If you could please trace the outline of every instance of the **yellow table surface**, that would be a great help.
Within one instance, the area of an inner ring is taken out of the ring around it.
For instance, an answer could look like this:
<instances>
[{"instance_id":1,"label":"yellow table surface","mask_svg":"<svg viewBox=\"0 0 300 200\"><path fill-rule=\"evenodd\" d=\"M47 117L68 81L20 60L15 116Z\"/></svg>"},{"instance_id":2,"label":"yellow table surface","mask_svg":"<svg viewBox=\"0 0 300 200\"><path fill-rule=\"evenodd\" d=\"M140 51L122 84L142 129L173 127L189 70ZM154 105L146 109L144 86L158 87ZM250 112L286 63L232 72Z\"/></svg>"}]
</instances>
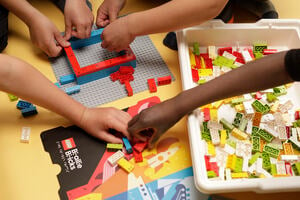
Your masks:
<instances>
[{"instance_id":1,"label":"yellow table surface","mask_svg":"<svg viewBox=\"0 0 300 200\"><path fill-rule=\"evenodd\" d=\"M51 164L50 155L44 151L40 138L40 132L62 125L67 126L71 124L67 120L45 109L38 107L39 114L35 117L25 119L21 117L19 110L15 108L16 102L10 102L6 94L0 91L0 180L0 200L50 200L59 199L58 194L59 185L56 176L59 172L59 167ZM10 15L9 20L10 33L9 38L9 44L4 53L15 56L24 60L33 65L53 82L56 82L55 77L46 56L38 49L34 47L31 43L26 25L13 15ZM176 76L176 81L170 85L159 88L157 95L163 100L173 97L181 91L181 82L177 52L170 50L162 45L162 40L166 34L155 34L150 36L165 61L172 72ZM254 199L270 199L274 200L285 199L299 199L300 192L288 193L266 194L259 194L249 192L245 193L240 193L224 194L224 196L236 199L243 199L247 200ZM64 31L64 21L63 14L53 5L47 1L36 1L31 1L34 6L40 10L54 22L61 31ZM281 18L300 18L300 5L298 0L275 0L273 1L279 12ZM147 9L158 5L164 1L129 0L121 14L131 12ZM129 98L124 98L103 106L113 106L121 109L130 105L134 105L138 101L151 96L148 91L136 94ZM20 143L21 127L26 126L31 127L30 143L26 144ZM172 128L172 132L182 132L187 134L186 119L182 119L177 125ZM102 0L92 0L94 15ZM242 14L241 20L248 20L248 15Z\"/></svg>"}]
</instances>

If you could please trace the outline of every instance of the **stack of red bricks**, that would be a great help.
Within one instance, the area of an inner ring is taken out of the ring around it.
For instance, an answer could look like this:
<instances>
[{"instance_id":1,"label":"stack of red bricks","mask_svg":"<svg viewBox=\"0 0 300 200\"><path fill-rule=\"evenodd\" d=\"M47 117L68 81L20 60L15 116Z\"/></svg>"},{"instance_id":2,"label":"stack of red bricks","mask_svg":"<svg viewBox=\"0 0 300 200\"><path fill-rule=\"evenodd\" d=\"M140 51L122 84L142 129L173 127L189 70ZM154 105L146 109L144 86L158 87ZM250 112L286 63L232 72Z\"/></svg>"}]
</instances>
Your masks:
<instances>
[{"instance_id":1,"label":"stack of red bricks","mask_svg":"<svg viewBox=\"0 0 300 200\"><path fill-rule=\"evenodd\" d=\"M134 68L131 66L121 66L118 71L114 72L115 73L110 74L110 77L113 82L119 80L121 84L125 84L125 88L127 92L128 96L132 96L133 94L133 90L129 82L134 80L133 74L134 72Z\"/></svg>"}]
</instances>

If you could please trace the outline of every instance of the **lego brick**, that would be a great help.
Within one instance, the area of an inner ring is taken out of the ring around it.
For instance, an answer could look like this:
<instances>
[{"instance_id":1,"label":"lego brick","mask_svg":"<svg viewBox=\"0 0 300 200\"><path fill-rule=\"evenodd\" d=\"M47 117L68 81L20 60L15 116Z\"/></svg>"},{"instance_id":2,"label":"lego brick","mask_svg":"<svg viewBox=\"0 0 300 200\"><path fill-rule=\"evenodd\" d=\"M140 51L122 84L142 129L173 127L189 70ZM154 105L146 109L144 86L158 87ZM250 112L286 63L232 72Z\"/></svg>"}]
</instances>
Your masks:
<instances>
[{"instance_id":1,"label":"lego brick","mask_svg":"<svg viewBox=\"0 0 300 200\"><path fill-rule=\"evenodd\" d=\"M226 166L226 168L228 168L232 170L233 171L235 169L236 163L237 158L236 155L229 155L227 159Z\"/></svg>"},{"instance_id":2,"label":"lego brick","mask_svg":"<svg viewBox=\"0 0 300 200\"><path fill-rule=\"evenodd\" d=\"M202 111L204 115L204 121L206 122L210 120L211 120L210 115L210 109L208 108L203 108Z\"/></svg>"},{"instance_id":3,"label":"lego brick","mask_svg":"<svg viewBox=\"0 0 300 200\"><path fill-rule=\"evenodd\" d=\"M127 152L129 154L133 153L132 147L128 139L124 137L122 139Z\"/></svg>"},{"instance_id":4,"label":"lego brick","mask_svg":"<svg viewBox=\"0 0 300 200\"><path fill-rule=\"evenodd\" d=\"M70 40L71 46L73 49L77 49L91 45L99 43L103 40L101 40L101 35L104 29L102 27L101 29L93 30L91 31L91 35L90 37L85 39L71 38Z\"/></svg>"},{"instance_id":5,"label":"lego brick","mask_svg":"<svg viewBox=\"0 0 300 200\"><path fill-rule=\"evenodd\" d=\"M31 128L29 127L22 127L21 138L20 137L20 142L25 143L29 143Z\"/></svg>"},{"instance_id":6,"label":"lego brick","mask_svg":"<svg viewBox=\"0 0 300 200\"><path fill-rule=\"evenodd\" d=\"M219 168L217 164L217 162L210 162L210 170L215 172L218 177L219 175Z\"/></svg>"},{"instance_id":7,"label":"lego brick","mask_svg":"<svg viewBox=\"0 0 300 200\"><path fill-rule=\"evenodd\" d=\"M252 136L252 151L255 152L259 152L261 147L260 146L260 137Z\"/></svg>"},{"instance_id":8,"label":"lego brick","mask_svg":"<svg viewBox=\"0 0 300 200\"><path fill-rule=\"evenodd\" d=\"M56 82L53 84L59 88L61 88L61 86L59 82Z\"/></svg>"},{"instance_id":9,"label":"lego brick","mask_svg":"<svg viewBox=\"0 0 300 200\"><path fill-rule=\"evenodd\" d=\"M62 85L70 83L75 81L75 79L76 79L74 74L68 74L70 75L65 75L60 77L59 80L60 84Z\"/></svg>"},{"instance_id":10,"label":"lego brick","mask_svg":"<svg viewBox=\"0 0 300 200\"><path fill-rule=\"evenodd\" d=\"M215 148L213 144L211 144L213 143L209 141L208 143L207 141L207 155L214 156L216 155Z\"/></svg>"},{"instance_id":11,"label":"lego brick","mask_svg":"<svg viewBox=\"0 0 300 200\"><path fill-rule=\"evenodd\" d=\"M164 76L166 77L161 77L157 78L157 80L158 86L170 84L172 80L171 76Z\"/></svg>"},{"instance_id":12,"label":"lego brick","mask_svg":"<svg viewBox=\"0 0 300 200\"><path fill-rule=\"evenodd\" d=\"M156 83L154 78L150 79L147 80L150 93L158 92L157 91Z\"/></svg>"},{"instance_id":13,"label":"lego brick","mask_svg":"<svg viewBox=\"0 0 300 200\"><path fill-rule=\"evenodd\" d=\"M284 143L283 144L284 154L289 155L294 155L294 153L293 148L291 143L286 143L288 142Z\"/></svg>"},{"instance_id":14,"label":"lego brick","mask_svg":"<svg viewBox=\"0 0 300 200\"><path fill-rule=\"evenodd\" d=\"M189 52L190 60L191 68L192 68L196 67L196 63L195 56L189 48Z\"/></svg>"},{"instance_id":15,"label":"lego brick","mask_svg":"<svg viewBox=\"0 0 300 200\"><path fill-rule=\"evenodd\" d=\"M200 55L199 44L198 42L194 42L193 45L193 53L198 56Z\"/></svg>"},{"instance_id":16,"label":"lego brick","mask_svg":"<svg viewBox=\"0 0 300 200\"><path fill-rule=\"evenodd\" d=\"M125 156L123 152L119 150L118 151L108 158L107 160L111 166L115 166L119 160Z\"/></svg>"},{"instance_id":17,"label":"lego brick","mask_svg":"<svg viewBox=\"0 0 300 200\"><path fill-rule=\"evenodd\" d=\"M257 152L253 155L252 156L249 161L249 166L253 165L261 155L261 153L259 152Z\"/></svg>"},{"instance_id":18,"label":"lego brick","mask_svg":"<svg viewBox=\"0 0 300 200\"><path fill-rule=\"evenodd\" d=\"M74 85L76 86L69 87L65 89L65 92L69 95L70 95L80 92L80 85Z\"/></svg>"},{"instance_id":19,"label":"lego brick","mask_svg":"<svg viewBox=\"0 0 300 200\"><path fill-rule=\"evenodd\" d=\"M133 90L131 86L129 81L125 81L125 88L127 92L128 96L133 96Z\"/></svg>"},{"instance_id":20,"label":"lego brick","mask_svg":"<svg viewBox=\"0 0 300 200\"><path fill-rule=\"evenodd\" d=\"M263 55L269 55L279 52L275 49L264 49L263 51Z\"/></svg>"},{"instance_id":21,"label":"lego brick","mask_svg":"<svg viewBox=\"0 0 300 200\"><path fill-rule=\"evenodd\" d=\"M265 130L264 129L260 129L258 132L258 135L263 139L268 142L270 142L275 138Z\"/></svg>"},{"instance_id":22,"label":"lego brick","mask_svg":"<svg viewBox=\"0 0 300 200\"><path fill-rule=\"evenodd\" d=\"M232 47L226 47L222 48L218 48L218 55L222 56L225 51L231 54L232 54Z\"/></svg>"},{"instance_id":23,"label":"lego brick","mask_svg":"<svg viewBox=\"0 0 300 200\"><path fill-rule=\"evenodd\" d=\"M216 54L216 47L214 46L208 46L208 54L210 59L215 59L217 55Z\"/></svg>"},{"instance_id":24,"label":"lego brick","mask_svg":"<svg viewBox=\"0 0 300 200\"><path fill-rule=\"evenodd\" d=\"M255 58L251 49L246 49L241 52L241 53L243 57L243 59L244 59L246 63L251 61L255 59Z\"/></svg>"},{"instance_id":25,"label":"lego brick","mask_svg":"<svg viewBox=\"0 0 300 200\"><path fill-rule=\"evenodd\" d=\"M267 97L267 101L271 103L272 102L276 101L277 99L277 97L272 93L268 93L266 95Z\"/></svg>"},{"instance_id":26,"label":"lego brick","mask_svg":"<svg viewBox=\"0 0 300 200\"><path fill-rule=\"evenodd\" d=\"M225 152L231 155L235 153L235 148L230 145L226 143L223 149L224 151Z\"/></svg>"},{"instance_id":27,"label":"lego brick","mask_svg":"<svg viewBox=\"0 0 300 200\"><path fill-rule=\"evenodd\" d=\"M275 158L275 159L279 156L280 150L279 150L268 145L265 145L263 149L263 153L264 152L268 153L271 157Z\"/></svg>"},{"instance_id":28,"label":"lego brick","mask_svg":"<svg viewBox=\"0 0 300 200\"><path fill-rule=\"evenodd\" d=\"M135 161L136 163L143 162L143 158L142 153L135 150L133 150L133 155L135 159Z\"/></svg>"},{"instance_id":29,"label":"lego brick","mask_svg":"<svg viewBox=\"0 0 300 200\"><path fill-rule=\"evenodd\" d=\"M248 138L247 134L246 134L242 131L236 128L235 127L232 131L231 135L235 137L240 140L246 140Z\"/></svg>"},{"instance_id":30,"label":"lego brick","mask_svg":"<svg viewBox=\"0 0 300 200\"><path fill-rule=\"evenodd\" d=\"M240 124L243 117L243 114L238 112L237 112L233 122L233 126L238 127L239 127Z\"/></svg>"},{"instance_id":31,"label":"lego brick","mask_svg":"<svg viewBox=\"0 0 300 200\"><path fill-rule=\"evenodd\" d=\"M280 155L280 159L283 161L290 162L294 162L298 161L299 158L298 155Z\"/></svg>"},{"instance_id":32,"label":"lego brick","mask_svg":"<svg viewBox=\"0 0 300 200\"><path fill-rule=\"evenodd\" d=\"M223 147L225 146L226 142L227 134L226 130L221 130L221 131L220 146Z\"/></svg>"},{"instance_id":33,"label":"lego brick","mask_svg":"<svg viewBox=\"0 0 300 200\"><path fill-rule=\"evenodd\" d=\"M231 177L232 179L243 178L248 178L249 177L248 173L244 172L239 172L241 173L231 173Z\"/></svg>"},{"instance_id":34,"label":"lego brick","mask_svg":"<svg viewBox=\"0 0 300 200\"><path fill-rule=\"evenodd\" d=\"M230 130L231 132L234 128L235 127L226 120L227 119L222 118L220 121L220 122L223 126L224 128Z\"/></svg>"},{"instance_id":35,"label":"lego brick","mask_svg":"<svg viewBox=\"0 0 300 200\"><path fill-rule=\"evenodd\" d=\"M206 76L212 76L213 72L212 69L198 69L198 75L199 77Z\"/></svg>"},{"instance_id":36,"label":"lego brick","mask_svg":"<svg viewBox=\"0 0 300 200\"><path fill-rule=\"evenodd\" d=\"M134 143L133 147L136 151L141 152L146 148L148 143L146 142L139 142L135 144Z\"/></svg>"},{"instance_id":37,"label":"lego brick","mask_svg":"<svg viewBox=\"0 0 300 200\"><path fill-rule=\"evenodd\" d=\"M270 171L272 175L273 176L277 174L276 164L271 164L271 168Z\"/></svg>"},{"instance_id":38,"label":"lego brick","mask_svg":"<svg viewBox=\"0 0 300 200\"><path fill-rule=\"evenodd\" d=\"M231 170L227 168L225 170L225 174L226 180L231 180L232 179L231 176Z\"/></svg>"},{"instance_id":39,"label":"lego brick","mask_svg":"<svg viewBox=\"0 0 300 200\"><path fill-rule=\"evenodd\" d=\"M262 165L263 169L267 170L271 169L271 165L270 158L269 154L265 152L262 153L263 164Z\"/></svg>"},{"instance_id":40,"label":"lego brick","mask_svg":"<svg viewBox=\"0 0 300 200\"><path fill-rule=\"evenodd\" d=\"M262 117L262 113L259 112L255 112L254 115L252 123L253 126L258 127L260 126L261 119Z\"/></svg>"},{"instance_id":41,"label":"lego brick","mask_svg":"<svg viewBox=\"0 0 300 200\"><path fill-rule=\"evenodd\" d=\"M243 164L243 159L238 157L236 157L236 159L235 166L233 171L236 173L238 173L242 172Z\"/></svg>"},{"instance_id":42,"label":"lego brick","mask_svg":"<svg viewBox=\"0 0 300 200\"><path fill-rule=\"evenodd\" d=\"M217 177L216 173L213 171L207 171L207 176L208 178L212 178Z\"/></svg>"},{"instance_id":43,"label":"lego brick","mask_svg":"<svg viewBox=\"0 0 300 200\"><path fill-rule=\"evenodd\" d=\"M298 162L293 164L292 165L292 169L294 173L296 176L300 176L300 162Z\"/></svg>"},{"instance_id":44,"label":"lego brick","mask_svg":"<svg viewBox=\"0 0 300 200\"><path fill-rule=\"evenodd\" d=\"M207 128L210 129L215 129L219 130L223 129L223 126L219 123L216 121L211 120L207 122Z\"/></svg>"},{"instance_id":45,"label":"lego brick","mask_svg":"<svg viewBox=\"0 0 300 200\"><path fill-rule=\"evenodd\" d=\"M267 43L265 42L255 42L253 45L253 51L256 52L263 53L264 50L268 48Z\"/></svg>"},{"instance_id":46,"label":"lego brick","mask_svg":"<svg viewBox=\"0 0 300 200\"><path fill-rule=\"evenodd\" d=\"M32 107L25 108L24 107L21 111L23 117L27 117L32 116L38 114L37 110L35 106L30 106Z\"/></svg>"},{"instance_id":47,"label":"lego brick","mask_svg":"<svg viewBox=\"0 0 300 200\"><path fill-rule=\"evenodd\" d=\"M268 110L267 109L260 101L256 100L252 103L253 108L258 112L263 113L264 113Z\"/></svg>"},{"instance_id":48,"label":"lego brick","mask_svg":"<svg viewBox=\"0 0 300 200\"><path fill-rule=\"evenodd\" d=\"M121 152L123 148L123 144L119 144L107 143L106 147L108 151L116 151L121 150Z\"/></svg>"},{"instance_id":49,"label":"lego brick","mask_svg":"<svg viewBox=\"0 0 300 200\"><path fill-rule=\"evenodd\" d=\"M281 86L273 88L273 94L278 97L279 96L286 95L287 94L287 90L286 90L285 86Z\"/></svg>"},{"instance_id":50,"label":"lego brick","mask_svg":"<svg viewBox=\"0 0 300 200\"><path fill-rule=\"evenodd\" d=\"M12 94L7 94L11 102L12 101L17 101L18 99L18 97Z\"/></svg>"},{"instance_id":51,"label":"lego brick","mask_svg":"<svg viewBox=\"0 0 300 200\"><path fill-rule=\"evenodd\" d=\"M16 106L19 110L20 110L34 106L31 104L32 103L23 100L19 100Z\"/></svg>"},{"instance_id":52,"label":"lego brick","mask_svg":"<svg viewBox=\"0 0 300 200\"><path fill-rule=\"evenodd\" d=\"M133 74L135 70L134 69L132 66L120 66L119 70L121 74Z\"/></svg>"},{"instance_id":53,"label":"lego brick","mask_svg":"<svg viewBox=\"0 0 300 200\"><path fill-rule=\"evenodd\" d=\"M222 55L223 56L227 58L235 61L237 58L237 57L227 51L224 51Z\"/></svg>"},{"instance_id":54,"label":"lego brick","mask_svg":"<svg viewBox=\"0 0 300 200\"><path fill-rule=\"evenodd\" d=\"M122 158L118 161L118 165L127 172L129 173L134 169L134 165L129 162L124 158Z\"/></svg>"},{"instance_id":55,"label":"lego brick","mask_svg":"<svg viewBox=\"0 0 300 200\"><path fill-rule=\"evenodd\" d=\"M252 154L251 155L252 149L252 144L247 141L248 142L241 141L237 141L236 144L236 155L240 157L246 158L250 158Z\"/></svg>"},{"instance_id":56,"label":"lego brick","mask_svg":"<svg viewBox=\"0 0 300 200\"><path fill-rule=\"evenodd\" d=\"M242 64L245 64L245 61L242 54L236 51L235 50L232 54L236 57L236 62L238 62Z\"/></svg>"},{"instance_id":57,"label":"lego brick","mask_svg":"<svg viewBox=\"0 0 300 200\"><path fill-rule=\"evenodd\" d=\"M220 143L220 138L219 133L217 129L210 129L211 140L214 146L215 145L219 145Z\"/></svg>"}]
</instances>

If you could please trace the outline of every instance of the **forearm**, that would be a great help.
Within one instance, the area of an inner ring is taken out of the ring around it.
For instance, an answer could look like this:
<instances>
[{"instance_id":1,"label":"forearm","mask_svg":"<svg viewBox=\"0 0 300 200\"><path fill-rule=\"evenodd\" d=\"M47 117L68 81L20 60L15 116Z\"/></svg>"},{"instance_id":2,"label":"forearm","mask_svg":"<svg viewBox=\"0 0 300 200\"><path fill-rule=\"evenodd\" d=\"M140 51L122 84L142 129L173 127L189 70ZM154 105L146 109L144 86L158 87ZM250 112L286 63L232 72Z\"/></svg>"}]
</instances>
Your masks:
<instances>
[{"instance_id":1,"label":"forearm","mask_svg":"<svg viewBox=\"0 0 300 200\"><path fill-rule=\"evenodd\" d=\"M277 86L288 83L293 81L293 80L288 73L285 67L285 58L286 52L282 52L272 55L271 55L247 64L237 69L236 69L202 85L196 87L185 91L176 97L177 98L176 102L178 103L178 111L183 115L189 113L193 110L200 106L205 105L212 102L230 97L274 87Z\"/></svg>"},{"instance_id":2,"label":"forearm","mask_svg":"<svg viewBox=\"0 0 300 200\"><path fill-rule=\"evenodd\" d=\"M59 114L70 120L75 124L80 125L82 115L86 108L81 104L74 100L59 89L44 76L30 65L20 60L4 55L0 55L0 90L3 91L14 94L21 98L29 101L35 104L39 105Z\"/></svg>"},{"instance_id":3,"label":"forearm","mask_svg":"<svg viewBox=\"0 0 300 200\"><path fill-rule=\"evenodd\" d=\"M32 6L25 0L0 0L0 4L13 13L18 17L25 23L29 26L30 22L41 14L39 11Z\"/></svg>"},{"instance_id":4,"label":"forearm","mask_svg":"<svg viewBox=\"0 0 300 200\"><path fill-rule=\"evenodd\" d=\"M135 13L128 16L128 25L132 31L135 36L162 32L173 31L178 29L195 25L200 24L217 16L222 10L225 6L228 0L200 0L173 0L158 7L148 10L140 12Z\"/></svg>"}]
</instances>

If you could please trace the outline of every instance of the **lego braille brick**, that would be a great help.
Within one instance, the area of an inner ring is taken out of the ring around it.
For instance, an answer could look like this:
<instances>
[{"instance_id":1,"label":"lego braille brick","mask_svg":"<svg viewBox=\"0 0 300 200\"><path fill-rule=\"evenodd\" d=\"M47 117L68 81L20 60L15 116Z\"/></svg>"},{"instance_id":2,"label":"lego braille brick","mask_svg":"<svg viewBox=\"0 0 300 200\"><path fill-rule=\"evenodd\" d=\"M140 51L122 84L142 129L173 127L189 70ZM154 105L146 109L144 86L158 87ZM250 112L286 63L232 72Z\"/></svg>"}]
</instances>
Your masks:
<instances>
[{"instance_id":1,"label":"lego braille brick","mask_svg":"<svg viewBox=\"0 0 300 200\"><path fill-rule=\"evenodd\" d=\"M75 75L73 74L68 74L70 75L65 75L60 77L59 80L60 84L62 85L70 83L75 81Z\"/></svg>"},{"instance_id":2,"label":"lego braille brick","mask_svg":"<svg viewBox=\"0 0 300 200\"><path fill-rule=\"evenodd\" d=\"M69 95L70 95L80 92L80 85L76 85L65 89L65 92Z\"/></svg>"},{"instance_id":3,"label":"lego braille brick","mask_svg":"<svg viewBox=\"0 0 300 200\"><path fill-rule=\"evenodd\" d=\"M27 117L38 114L37 110L35 106L30 106L30 107L22 109L21 112L23 117Z\"/></svg>"},{"instance_id":4,"label":"lego braille brick","mask_svg":"<svg viewBox=\"0 0 300 200\"><path fill-rule=\"evenodd\" d=\"M163 77L159 77L157 78L158 86L170 84L172 79L172 77L170 76L167 76Z\"/></svg>"},{"instance_id":5,"label":"lego braille brick","mask_svg":"<svg viewBox=\"0 0 300 200\"><path fill-rule=\"evenodd\" d=\"M33 106L31 103L23 100L19 100L16 106L19 110L20 110L31 107L32 106Z\"/></svg>"},{"instance_id":6,"label":"lego braille brick","mask_svg":"<svg viewBox=\"0 0 300 200\"><path fill-rule=\"evenodd\" d=\"M116 151L121 150L121 152L123 148L123 144L119 144L107 143L106 147L108 151Z\"/></svg>"},{"instance_id":7,"label":"lego braille brick","mask_svg":"<svg viewBox=\"0 0 300 200\"><path fill-rule=\"evenodd\" d=\"M134 165L129 162L124 158L122 158L118 161L118 165L122 168L127 172L129 173L134 169Z\"/></svg>"},{"instance_id":8,"label":"lego braille brick","mask_svg":"<svg viewBox=\"0 0 300 200\"><path fill-rule=\"evenodd\" d=\"M149 79L147 80L150 93L158 92L157 91L157 89L155 79L151 78L153 79Z\"/></svg>"},{"instance_id":9,"label":"lego braille brick","mask_svg":"<svg viewBox=\"0 0 300 200\"><path fill-rule=\"evenodd\" d=\"M136 62L137 66L134 73L134 81L131 82L132 89L137 93L148 90L148 85L146 79L155 78L171 75L173 81L175 80L173 76L148 36L143 36L141 37L137 37L131 45L132 50L136 56ZM126 97L127 97L127 93L123 86L118 81L112 82L109 76L101 79L81 85L81 89L80 93L73 94L72 97L86 106L93 107ZM74 50L79 63L82 62L87 65L99 62L102 58L98 59L101 54L101 48L100 44L94 44L83 48ZM72 74L73 72L68 61L64 54L56 58L50 58L53 70L57 79L61 76ZM60 86L64 89L77 84L75 82Z\"/></svg>"},{"instance_id":10,"label":"lego braille brick","mask_svg":"<svg viewBox=\"0 0 300 200\"><path fill-rule=\"evenodd\" d=\"M132 147L128 139L124 137L122 139L125 147L128 154L131 154L133 152Z\"/></svg>"}]
</instances>

